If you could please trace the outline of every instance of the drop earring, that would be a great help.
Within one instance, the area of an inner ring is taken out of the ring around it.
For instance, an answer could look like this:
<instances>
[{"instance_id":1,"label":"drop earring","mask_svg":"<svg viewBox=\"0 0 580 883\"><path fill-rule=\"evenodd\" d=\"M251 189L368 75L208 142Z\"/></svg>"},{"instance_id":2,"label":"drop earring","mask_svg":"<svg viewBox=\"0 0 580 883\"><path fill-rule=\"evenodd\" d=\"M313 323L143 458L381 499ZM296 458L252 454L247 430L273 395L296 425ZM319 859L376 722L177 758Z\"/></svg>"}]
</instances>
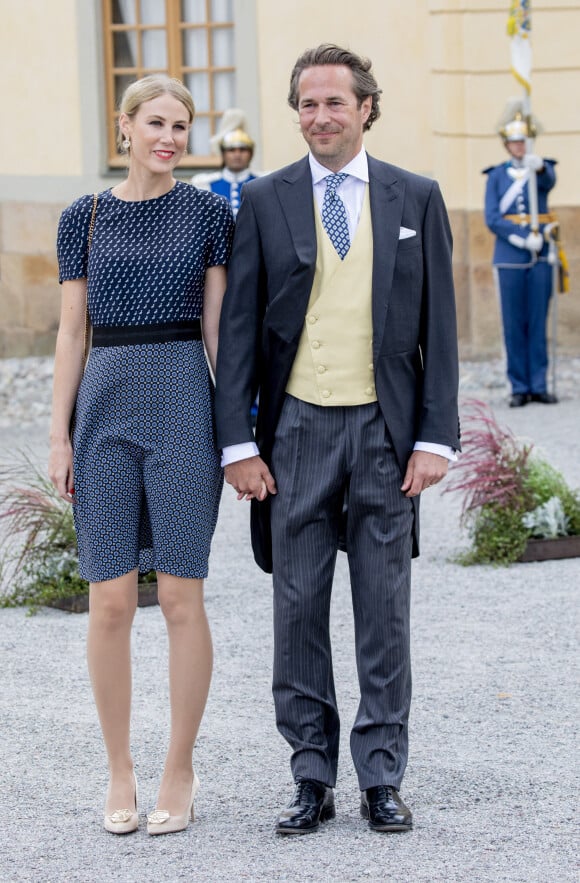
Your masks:
<instances>
[{"instance_id":1,"label":"drop earring","mask_svg":"<svg viewBox=\"0 0 580 883\"><path fill-rule=\"evenodd\" d=\"M131 143L128 137L125 137L125 138L122 143L123 148L127 151L130 149Z\"/></svg>"}]
</instances>

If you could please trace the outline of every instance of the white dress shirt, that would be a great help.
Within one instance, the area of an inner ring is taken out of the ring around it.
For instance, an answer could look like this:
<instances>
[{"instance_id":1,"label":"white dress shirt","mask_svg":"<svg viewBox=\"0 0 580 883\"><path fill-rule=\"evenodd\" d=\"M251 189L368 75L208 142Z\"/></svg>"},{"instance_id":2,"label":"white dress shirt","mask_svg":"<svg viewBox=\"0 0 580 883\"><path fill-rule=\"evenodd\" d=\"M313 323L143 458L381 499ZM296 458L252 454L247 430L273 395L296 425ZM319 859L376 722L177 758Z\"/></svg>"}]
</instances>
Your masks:
<instances>
[{"instance_id":1,"label":"white dress shirt","mask_svg":"<svg viewBox=\"0 0 580 883\"><path fill-rule=\"evenodd\" d=\"M346 211L350 241L352 242L360 219L366 186L369 180L367 155L364 148L340 171L348 175L337 190L337 195L342 199ZM321 214L326 185L325 179L332 171L320 164L310 152L308 156L312 176L314 199ZM253 441L223 447L221 463L223 467L230 464L259 454L259 449ZM418 441L414 445L414 449L437 454L453 461L458 458L454 449L444 445Z\"/></svg>"},{"instance_id":2,"label":"white dress shirt","mask_svg":"<svg viewBox=\"0 0 580 883\"><path fill-rule=\"evenodd\" d=\"M365 188L369 181L367 156L364 147L340 172L349 175L340 185L337 191L337 195L342 201L345 207L349 232L350 241L353 241L360 218L365 192ZM330 170L320 164L310 152L309 160L313 183L314 198L320 214L322 215L322 208L326 187L326 177L331 174Z\"/></svg>"}]
</instances>

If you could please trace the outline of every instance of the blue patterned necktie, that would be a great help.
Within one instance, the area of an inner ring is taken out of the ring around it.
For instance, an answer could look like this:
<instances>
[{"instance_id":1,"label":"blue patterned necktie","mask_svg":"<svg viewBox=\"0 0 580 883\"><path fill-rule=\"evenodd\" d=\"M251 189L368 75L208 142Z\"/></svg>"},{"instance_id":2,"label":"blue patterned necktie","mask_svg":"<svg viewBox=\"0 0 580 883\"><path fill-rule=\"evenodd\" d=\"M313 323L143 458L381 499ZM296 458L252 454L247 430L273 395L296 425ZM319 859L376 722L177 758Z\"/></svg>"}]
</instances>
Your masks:
<instances>
[{"instance_id":1,"label":"blue patterned necktie","mask_svg":"<svg viewBox=\"0 0 580 883\"><path fill-rule=\"evenodd\" d=\"M322 208L322 221L324 228L342 261L348 252L350 245L349 233L345 205L337 194L337 189L347 176L347 173L337 173L326 176L326 188Z\"/></svg>"}]
</instances>

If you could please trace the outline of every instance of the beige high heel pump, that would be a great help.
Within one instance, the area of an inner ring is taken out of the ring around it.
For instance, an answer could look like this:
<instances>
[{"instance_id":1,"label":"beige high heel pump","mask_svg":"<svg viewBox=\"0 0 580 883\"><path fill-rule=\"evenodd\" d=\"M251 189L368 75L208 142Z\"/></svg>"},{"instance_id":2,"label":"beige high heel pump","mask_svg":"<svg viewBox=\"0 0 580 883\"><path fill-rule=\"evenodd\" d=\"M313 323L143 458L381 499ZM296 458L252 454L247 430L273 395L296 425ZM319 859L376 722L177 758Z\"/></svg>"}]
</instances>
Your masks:
<instances>
[{"instance_id":1,"label":"beige high heel pump","mask_svg":"<svg viewBox=\"0 0 580 883\"><path fill-rule=\"evenodd\" d=\"M159 835L177 832L184 830L188 827L189 820L194 821L194 803L195 797L200 787L199 779L194 771L190 801L186 812L182 815L170 815L169 811L157 809L147 816L147 832L151 835Z\"/></svg>"},{"instance_id":2,"label":"beige high heel pump","mask_svg":"<svg viewBox=\"0 0 580 883\"><path fill-rule=\"evenodd\" d=\"M104 826L107 831L116 834L126 834L131 833L137 830L138 826L137 796L138 792L136 776L134 776L135 786L135 809L121 809L109 814L104 813Z\"/></svg>"}]
</instances>

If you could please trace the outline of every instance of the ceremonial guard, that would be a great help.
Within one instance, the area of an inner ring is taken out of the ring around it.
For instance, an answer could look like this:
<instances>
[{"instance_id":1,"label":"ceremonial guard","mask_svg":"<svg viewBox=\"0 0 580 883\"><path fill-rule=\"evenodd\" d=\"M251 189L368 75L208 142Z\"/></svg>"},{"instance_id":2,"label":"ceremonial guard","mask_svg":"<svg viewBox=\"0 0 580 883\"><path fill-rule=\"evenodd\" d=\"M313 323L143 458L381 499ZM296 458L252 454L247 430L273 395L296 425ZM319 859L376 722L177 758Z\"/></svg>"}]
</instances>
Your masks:
<instances>
[{"instance_id":1,"label":"ceremonial guard","mask_svg":"<svg viewBox=\"0 0 580 883\"><path fill-rule=\"evenodd\" d=\"M249 169L253 155L255 143L247 132L245 115L241 109L232 108L224 112L219 130L210 140L212 151L221 155L223 165L219 172L197 174L192 179L192 183L199 188L212 191L227 198L230 203L235 217L240 205L242 187L249 181L253 180L258 176Z\"/></svg>"},{"instance_id":2,"label":"ceremonial guard","mask_svg":"<svg viewBox=\"0 0 580 883\"><path fill-rule=\"evenodd\" d=\"M531 401L547 404L557 403L557 396L547 391L547 376L548 358L546 328L550 298L553 288L553 268L548 260L549 246L544 230L554 219L548 212L548 194L556 183L555 160L543 158L527 150L528 139L535 137L536 128L532 122L527 122L520 110L513 111L513 105L504 116L504 121L498 130L509 156L507 161L483 170L488 177L485 198L485 222L496 236L493 263L499 289L507 362L507 373L511 386L510 407L521 407Z\"/></svg>"}]
</instances>

